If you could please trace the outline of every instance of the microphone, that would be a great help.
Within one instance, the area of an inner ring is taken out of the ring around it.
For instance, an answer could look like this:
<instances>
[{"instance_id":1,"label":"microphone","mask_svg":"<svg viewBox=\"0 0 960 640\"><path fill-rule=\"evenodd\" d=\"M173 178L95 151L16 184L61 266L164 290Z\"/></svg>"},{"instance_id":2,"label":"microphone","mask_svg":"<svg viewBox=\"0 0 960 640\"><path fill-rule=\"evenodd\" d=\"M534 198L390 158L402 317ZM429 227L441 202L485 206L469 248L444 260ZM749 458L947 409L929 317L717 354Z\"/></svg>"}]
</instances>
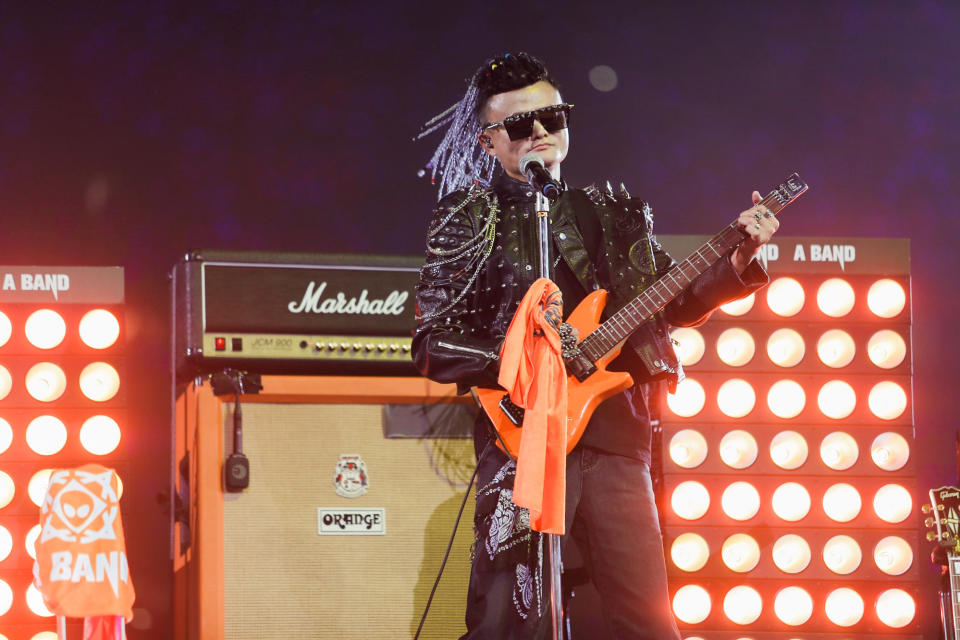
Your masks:
<instances>
[{"instance_id":1,"label":"microphone","mask_svg":"<svg viewBox=\"0 0 960 640\"><path fill-rule=\"evenodd\" d=\"M550 200L554 200L559 197L562 189L560 183L552 177L550 173L546 168L543 160L537 153L531 152L522 157L519 163L519 172L526 177L529 183Z\"/></svg>"}]
</instances>

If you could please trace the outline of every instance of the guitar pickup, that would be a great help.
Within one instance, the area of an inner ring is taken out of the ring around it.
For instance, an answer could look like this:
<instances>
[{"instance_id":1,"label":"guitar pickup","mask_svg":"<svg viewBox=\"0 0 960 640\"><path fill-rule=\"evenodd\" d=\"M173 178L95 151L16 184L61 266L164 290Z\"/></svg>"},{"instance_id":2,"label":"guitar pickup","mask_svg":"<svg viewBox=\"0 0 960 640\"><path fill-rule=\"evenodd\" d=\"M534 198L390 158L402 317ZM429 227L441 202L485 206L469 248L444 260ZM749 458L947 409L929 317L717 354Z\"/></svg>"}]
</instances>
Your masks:
<instances>
[{"instance_id":1,"label":"guitar pickup","mask_svg":"<svg viewBox=\"0 0 960 640\"><path fill-rule=\"evenodd\" d=\"M509 394L505 394L499 403L499 406L510 421L517 427L521 427L525 413L524 409L511 401Z\"/></svg>"}]
</instances>

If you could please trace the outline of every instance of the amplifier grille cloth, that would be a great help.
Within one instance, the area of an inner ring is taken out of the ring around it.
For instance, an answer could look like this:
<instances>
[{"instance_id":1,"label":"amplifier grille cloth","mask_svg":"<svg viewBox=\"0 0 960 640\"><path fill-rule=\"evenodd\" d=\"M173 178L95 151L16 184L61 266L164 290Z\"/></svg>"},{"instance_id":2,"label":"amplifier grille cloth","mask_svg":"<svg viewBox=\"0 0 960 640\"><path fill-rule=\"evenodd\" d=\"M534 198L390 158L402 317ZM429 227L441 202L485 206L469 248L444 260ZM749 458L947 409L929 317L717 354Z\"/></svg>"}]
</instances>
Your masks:
<instances>
[{"instance_id":1,"label":"amplifier grille cloth","mask_svg":"<svg viewBox=\"0 0 960 640\"><path fill-rule=\"evenodd\" d=\"M472 440L457 439L407 439L383 437L383 405L285 404L248 403L243 406L244 451L250 460L251 485L245 493L224 495L225 637L230 640L412 638L434 580L473 465ZM422 637L448 640L463 634L474 504L471 495ZM386 534L375 536L318 536L317 507L385 507ZM340 454L359 454L366 464L369 478L368 494L352 500L336 495L333 481L336 464ZM223 420L227 449L232 442L232 402L225 402Z\"/></svg>"}]
</instances>

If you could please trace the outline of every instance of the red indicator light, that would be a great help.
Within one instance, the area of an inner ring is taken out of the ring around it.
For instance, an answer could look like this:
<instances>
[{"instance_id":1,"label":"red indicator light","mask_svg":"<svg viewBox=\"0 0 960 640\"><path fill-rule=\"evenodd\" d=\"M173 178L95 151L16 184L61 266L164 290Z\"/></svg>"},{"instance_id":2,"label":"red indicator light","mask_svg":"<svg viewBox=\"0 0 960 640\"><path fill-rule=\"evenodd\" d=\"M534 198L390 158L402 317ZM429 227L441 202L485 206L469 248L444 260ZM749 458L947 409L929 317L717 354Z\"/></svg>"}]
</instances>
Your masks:
<instances>
[{"instance_id":1,"label":"red indicator light","mask_svg":"<svg viewBox=\"0 0 960 640\"><path fill-rule=\"evenodd\" d=\"M215 337L215 351L226 351L226 338L222 337Z\"/></svg>"}]
</instances>

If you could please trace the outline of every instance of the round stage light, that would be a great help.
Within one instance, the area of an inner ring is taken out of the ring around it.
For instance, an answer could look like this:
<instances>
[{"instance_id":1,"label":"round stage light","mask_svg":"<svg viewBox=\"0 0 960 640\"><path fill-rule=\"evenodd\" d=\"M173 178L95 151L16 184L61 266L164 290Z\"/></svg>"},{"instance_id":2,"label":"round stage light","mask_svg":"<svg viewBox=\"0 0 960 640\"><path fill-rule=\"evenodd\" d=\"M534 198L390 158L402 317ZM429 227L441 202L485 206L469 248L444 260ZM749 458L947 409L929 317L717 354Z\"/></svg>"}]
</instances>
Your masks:
<instances>
[{"instance_id":1,"label":"round stage light","mask_svg":"<svg viewBox=\"0 0 960 640\"><path fill-rule=\"evenodd\" d=\"M859 450L856 440L846 432L832 432L822 440L820 448L820 456L825 465L834 470L847 470L855 464L859 456Z\"/></svg>"},{"instance_id":2,"label":"round stage light","mask_svg":"<svg viewBox=\"0 0 960 640\"><path fill-rule=\"evenodd\" d=\"M801 587L795 586L789 586L778 591L775 597L774 610L777 617L784 623L791 626L798 626L807 622L813 614L813 601L809 593Z\"/></svg>"},{"instance_id":3,"label":"round stage light","mask_svg":"<svg viewBox=\"0 0 960 640\"><path fill-rule=\"evenodd\" d=\"M706 395L702 385L694 379L689 377L677 384L674 394L667 393L667 403L672 412L678 416L683 417L692 417L701 411L705 404Z\"/></svg>"},{"instance_id":4,"label":"round stage light","mask_svg":"<svg viewBox=\"0 0 960 640\"><path fill-rule=\"evenodd\" d=\"M798 281L789 277L781 277L771 282L767 288L767 303L772 312L782 317L789 317L795 315L802 309L805 299L804 289Z\"/></svg>"},{"instance_id":5,"label":"round stage light","mask_svg":"<svg viewBox=\"0 0 960 640\"><path fill-rule=\"evenodd\" d=\"M115 368L106 362L93 362L84 367L79 378L79 385L83 394L88 398L97 402L104 402L111 399L117 394L120 384L120 377Z\"/></svg>"},{"instance_id":6,"label":"round stage light","mask_svg":"<svg viewBox=\"0 0 960 640\"><path fill-rule=\"evenodd\" d=\"M721 460L730 468L741 469L749 467L755 462L758 452L758 447L755 439L749 432L742 430L733 430L724 435L720 442L719 448Z\"/></svg>"},{"instance_id":7,"label":"round stage light","mask_svg":"<svg viewBox=\"0 0 960 640\"><path fill-rule=\"evenodd\" d=\"M770 456L772 460L778 467L788 470L796 469L804 464L808 456L808 446L805 438L797 432L788 430L780 432L770 442Z\"/></svg>"},{"instance_id":8,"label":"round stage light","mask_svg":"<svg viewBox=\"0 0 960 640\"><path fill-rule=\"evenodd\" d=\"M32 559L36 560L36 542L40 535L41 531L41 527L38 523L31 528L25 537L24 542L24 546L27 553Z\"/></svg>"},{"instance_id":9,"label":"round stage light","mask_svg":"<svg viewBox=\"0 0 960 640\"><path fill-rule=\"evenodd\" d=\"M743 329L739 328L731 328L724 331L718 336L716 346L717 355L721 361L730 366L742 366L748 363L753 357L755 353L755 343L751 334Z\"/></svg>"},{"instance_id":10,"label":"round stage light","mask_svg":"<svg viewBox=\"0 0 960 640\"><path fill-rule=\"evenodd\" d=\"M802 386L793 380L786 379L778 381L772 385L767 394L767 401L768 407L773 414L783 419L794 418L804 410L806 400L805 393Z\"/></svg>"},{"instance_id":11,"label":"round stage light","mask_svg":"<svg viewBox=\"0 0 960 640\"><path fill-rule=\"evenodd\" d=\"M675 487L671 496L671 506L678 517L688 520L696 520L703 516L709 508L710 500L709 492L701 482L691 480L682 482Z\"/></svg>"},{"instance_id":12,"label":"round stage light","mask_svg":"<svg viewBox=\"0 0 960 640\"><path fill-rule=\"evenodd\" d=\"M841 368L851 364L856 352L856 345L850 334L843 330L833 329L823 333L817 343L817 353L820 360L826 365L832 368Z\"/></svg>"},{"instance_id":13,"label":"round stage light","mask_svg":"<svg viewBox=\"0 0 960 640\"><path fill-rule=\"evenodd\" d=\"M874 333L868 341L867 350L868 356L872 363L881 368L890 369L897 367L902 363L906 355L906 343L901 335L894 331L885 329Z\"/></svg>"},{"instance_id":14,"label":"round stage light","mask_svg":"<svg viewBox=\"0 0 960 640\"><path fill-rule=\"evenodd\" d=\"M8 316L0 310L0 347L4 346L9 340L12 335L12 324Z\"/></svg>"},{"instance_id":15,"label":"round stage light","mask_svg":"<svg viewBox=\"0 0 960 640\"><path fill-rule=\"evenodd\" d=\"M753 386L744 379L731 379L724 382L720 387L717 393L717 403L722 413L733 418L741 418L747 415L753 410L756 400L756 396Z\"/></svg>"},{"instance_id":16,"label":"round stage light","mask_svg":"<svg viewBox=\"0 0 960 640\"><path fill-rule=\"evenodd\" d=\"M13 439L13 431L11 426L7 420L0 418L0 454L4 453L12 443Z\"/></svg>"},{"instance_id":17,"label":"round stage light","mask_svg":"<svg viewBox=\"0 0 960 640\"><path fill-rule=\"evenodd\" d=\"M35 615L43 617L51 617L55 614L49 610L44 603L43 596L34 584L30 584L26 591L26 601L29 608Z\"/></svg>"},{"instance_id":18,"label":"round stage light","mask_svg":"<svg viewBox=\"0 0 960 640\"><path fill-rule=\"evenodd\" d=\"M728 591L724 598L723 609L727 618L736 624L745 625L755 622L760 616L762 609L762 600L760 595L754 588L744 585L734 587Z\"/></svg>"},{"instance_id":19,"label":"round stage light","mask_svg":"<svg viewBox=\"0 0 960 640\"><path fill-rule=\"evenodd\" d=\"M27 444L31 450L40 455L53 455L62 450L67 440L67 429L63 422L54 416L44 415L32 420L27 427L25 437Z\"/></svg>"},{"instance_id":20,"label":"round stage light","mask_svg":"<svg viewBox=\"0 0 960 640\"><path fill-rule=\"evenodd\" d=\"M881 539L874 548L873 556L876 566L884 573L890 575L900 575L904 573L913 565L913 552L911 546L903 538L896 536L888 536Z\"/></svg>"},{"instance_id":21,"label":"round stage light","mask_svg":"<svg viewBox=\"0 0 960 640\"><path fill-rule=\"evenodd\" d=\"M907 403L906 393L902 386L892 381L882 381L871 387L868 398L868 405L872 413L877 417L884 420L892 420L901 416L906 409Z\"/></svg>"},{"instance_id":22,"label":"round stage light","mask_svg":"<svg viewBox=\"0 0 960 640\"><path fill-rule=\"evenodd\" d=\"M772 558L776 567L785 573L794 574L804 571L809 565L811 558L811 551L808 543L803 537L793 534L782 535L775 543L772 552Z\"/></svg>"},{"instance_id":23,"label":"round stage light","mask_svg":"<svg viewBox=\"0 0 960 640\"><path fill-rule=\"evenodd\" d=\"M755 294L751 293L750 295L727 303L721 306L720 309L725 313L732 316L742 316L751 310L755 302Z\"/></svg>"},{"instance_id":24,"label":"round stage light","mask_svg":"<svg viewBox=\"0 0 960 640\"><path fill-rule=\"evenodd\" d=\"M912 510L912 499L909 492L902 486L898 484L887 484L880 488L875 495L873 502L874 511L881 520L893 524L903 522L910 514Z\"/></svg>"},{"instance_id":25,"label":"round stage light","mask_svg":"<svg viewBox=\"0 0 960 640\"><path fill-rule=\"evenodd\" d=\"M0 579L0 616L6 614L12 606L13 602L13 593L11 587L6 581Z\"/></svg>"},{"instance_id":26,"label":"round stage light","mask_svg":"<svg viewBox=\"0 0 960 640\"><path fill-rule=\"evenodd\" d=\"M116 421L106 415L96 415L86 420L83 424L80 431L80 440L83 447L89 452L95 455L106 455L113 452L119 445L121 438L121 431Z\"/></svg>"},{"instance_id":27,"label":"round stage light","mask_svg":"<svg viewBox=\"0 0 960 640\"><path fill-rule=\"evenodd\" d=\"M894 588L882 592L877 599L875 606L876 613L882 622L891 628L901 628L913 621L916 611L916 605L912 596L902 589Z\"/></svg>"},{"instance_id":28,"label":"round stage light","mask_svg":"<svg viewBox=\"0 0 960 640\"><path fill-rule=\"evenodd\" d=\"M25 385L28 393L34 398L42 402L53 402L62 396L66 389L66 377L63 370L57 365L49 362L41 362L32 366L28 371L25 377Z\"/></svg>"},{"instance_id":29,"label":"round stage light","mask_svg":"<svg viewBox=\"0 0 960 640\"><path fill-rule=\"evenodd\" d=\"M792 367L801 362L805 354L805 343L802 336L795 330L787 328L782 328L773 332L767 340L767 353L770 360L775 364L782 367Z\"/></svg>"},{"instance_id":30,"label":"round stage light","mask_svg":"<svg viewBox=\"0 0 960 640\"><path fill-rule=\"evenodd\" d=\"M0 509L6 507L13 499L15 495L15 485L10 475L3 471L0 471Z\"/></svg>"},{"instance_id":31,"label":"round stage light","mask_svg":"<svg viewBox=\"0 0 960 640\"><path fill-rule=\"evenodd\" d=\"M49 485L50 477L52 473L53 469L42 469L34 473L28 483L28 494L32 503L41 508Z\"/></svg>"},{"instance_id":32,"label":"round stage light","mask_svg":"<svg viewBox=\"0 0 960 640\"><path fill-rule=\"evenodd\" d=\"M852 537L845 535L837 535L832 537L825 543L822 554L824 564L831 572L841 575L847 575L853 572L860 566L862 559L862 551L857 541Z\"/></svg>"},{"instance_id":33,"label":"round stage light","mask_svg":"<svg viewBox=\"0 0 960 640\"><path fill-rule=\"evenodd\" d=\"M694 468L702 464L707 455L708 449L707 441L701 433L693 429L683 429L674 434L669 443L669 454L672 461L677 465L684 468Z\"/></svg>"},{"instance_id":34,"label":"round stage light","mask_svg":"<svg viewBox=\"0 0 960 640\"><path fill-rule=\"evenodd\" d=\"M760 503L760 497L756 488L750 483L743 481L738 481L729 485L723 492L721 499L721 508L727 516L735 520L742 521L748 520L758 514Z\"/></svg>"},{"instance_id":35,"label":"round stage light","mask_svg":"<svg viewBox=\"0 0 960 640\"><path fill-rule=\"evenodd\" d=\"M675 539L671 546L671 558L674 564L680 569L687 572L698 571L704 567L709 557L709 548L705 538L695 533L683 533Z\"/></svg>"},{"instance_id":36,"label":"round stage light","mask_svg":"<svg viewBox=\"0 0 960 640\"><path fill-rule=\"evenodd\" d=\"M0 364L0 400L1 400L7 397L12 389L13 381L8 369L4 366Z\"/></svg>"},{"instance_id":37,"label":"round stage light","mask_svg":"<svg viewBox=\"0 0 960 640\"><path fill-rule=\"evenodd\" d=\"M906 439L899 434L892 432L885 432L878 435L871 444L871 457L876 466L883 470L894 471L901 469L909 459L910 447Z\"/></svg>"},{"instance_id":38,"label":"round stage light","mask_svg":"<svg viewBox=\"0 0 960 640\"><path fill-rule=\"evenodd\" d=\"M858 623L862 619L864 612L864 603L862 597L855 590L845 587L833 590L827 597L825 604L825 612L828 619L835 624L842 627L848 627Z\"/></svg>"},{"instance_id":39,"label":"round stage light","mask_svg":"<svg viewBox=\"0 0 960 640\"><path fill-rule=\"evenodd\" d=\"M789 522L796 522L807 516L810 510L811 504L810 494L804 486L795 482L787 482L779 486L774 492L771 502L773 510L778 517Z\"/></svg>"},{"instance_id":40,"label":"round stage light","mask_svg":"<svg viewBox=\"0 0 960 640\"><path fill-rule=\"evenodd\" d=\"M837 483L828 488L824 494L822 504L824 511L828 517L837 522L844 523L853 520L860 512L862 505L861 496L854 486L846 483Z\"/></svg>"},{"instance_id":41,"label":"round stage light","mask_svg":"<svg viewBox=\"0 0 960 640\"><path fill-rule=\"evenodd\" d=\"M696 329L688 327L682 327L672 330L671 335L673 346L679 362L685 366L691 366L700 361L705 352L705 342L701 333Z\"/></svg>"},{"instance_id":42,"label":"round stage light","mask_svg":"<svg viewBox=\"0 0 960 640\"><path fill-rule=\"evenodd\" d=\"M756 540L748 534L739 533L729 536L723 543L721 554L722 561L730 570L740 573L745 573L751 571L757 566L760 556L760 549Z\"/></svg>"},{"instance_id":43,"label":"round stage light","mask_svg":"<svg viewBox=\"0 0 960 640\"><path fill-rule=\"evenodd\" d=\"M898 315L904 310L906 299L904 288L896 281L889 279L882 279L873 283L868 291L867 298L868 308L877 316L883 318L892 318Z\"/></svg>"},{"instance_id":44,"label":"round stage light","mask_svg":"<svg viewBox=\"0 0 960 640\"><path fill-rule=\"evenodd\" d=\"M838 420L848 417L854 410L856 406L856 395L851 385L841 380L832 380L823 385L818 394L818 406L823 414L827 417Z\"/></svg>"},{"instance_id":45,"label":"round stage light","mask_svg":"<svg viewBox=\"0 0 960 640\"><path fill-rule=\"evenodd\" d=\"M825 315L836 318L847 315L853 308L855 301L855 296L853 288L847 281L841 278L830 278L822 283L818 289L817 296L817 305Z\"/></svg>"},{"instance_id":46,"label":"round stage light","mask_svg":"<svg viewBox=\"0 0 960 640\"><path fill-rule=\"evenodd\" d=\"M79 334L82 341L88 346L95 349L104 349L114 345L119 336L120 329L118 320L114 314L104 309L95 309L86 313L79 322Z\"/></svg>"},{"instance_id":47,"label":"round stage light","mask_svg":"<svg viewBox=\"0 0 960 640\"><path fill-rule=\"evenodd\" d=\"M53 349L62 343L66 334L66 325L62 315L50 309L41 309L32 313L26 320L24 329L27 340L35 347L41 349Z\"/></svg>"},{"instance_id":48,"label":"round stage light","mask_svg":"<svg viewBox=\"0 0 960 640\"><path fill-rule=\"evenodd\" d=\"M57 632L47 631L43 631L36 634L29 639L31 640L58 640Z\"/></svg>"},{"instance_id":49,"label":"round stage light","mask_svg":"<svg viewBox=\"0 0 960 640\"><path fill-rule=\"evenodd\" d=\"M710 613L711 607L711 600L708 591L701 586L691 584L679 588L675 594L672 602L674 614L679 620L687 624L697 624L706 619Z\"/></svg>"},{"instance_id":50,"label":"round stage light","mask_svg":"<svg viewBox=\"0 0 960 640\"><path fill-rule=\"evenodd\" d=\"M1 525L0 526L0 562L6 559L9 555L13 548L13 539L7 528Z\"/></svg>"}]
</instances>

